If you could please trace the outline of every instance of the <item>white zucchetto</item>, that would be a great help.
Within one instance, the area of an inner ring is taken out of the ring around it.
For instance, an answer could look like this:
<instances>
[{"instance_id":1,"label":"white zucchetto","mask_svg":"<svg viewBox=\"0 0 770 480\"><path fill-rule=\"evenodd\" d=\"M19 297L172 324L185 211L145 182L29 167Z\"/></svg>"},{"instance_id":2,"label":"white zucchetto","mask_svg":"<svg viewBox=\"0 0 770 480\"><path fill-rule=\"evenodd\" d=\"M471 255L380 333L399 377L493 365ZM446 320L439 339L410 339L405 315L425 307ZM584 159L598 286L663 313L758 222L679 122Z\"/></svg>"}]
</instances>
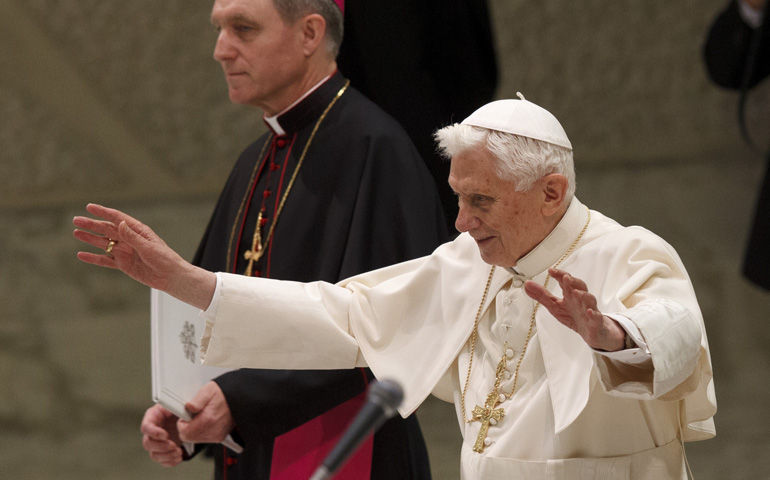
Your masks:
<instances>
[{"instance_id":1,"label":"white zucchetto","mask_svg":"<svg viewBox=\"0 0 770 480\"><path fill-rule=\"evenodd\" d=\"M460 123L463 124L527 137L557 145L571 150L572 146L563 128L559 122L551 113L539 106L524 99L523 94L516 92L520 99L507 99L491 102L481 107Z\"/></svg>"}]
</instances>

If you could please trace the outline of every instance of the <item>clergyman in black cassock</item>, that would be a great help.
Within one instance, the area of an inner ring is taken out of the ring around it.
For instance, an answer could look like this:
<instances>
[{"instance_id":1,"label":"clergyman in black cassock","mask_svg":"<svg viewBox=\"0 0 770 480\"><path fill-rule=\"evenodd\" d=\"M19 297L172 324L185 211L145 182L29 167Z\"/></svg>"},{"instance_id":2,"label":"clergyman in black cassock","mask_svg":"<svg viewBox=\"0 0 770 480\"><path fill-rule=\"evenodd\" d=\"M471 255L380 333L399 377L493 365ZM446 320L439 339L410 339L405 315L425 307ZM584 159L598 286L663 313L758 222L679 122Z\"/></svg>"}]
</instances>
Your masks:
<instances>
[{"instance_id":1,"label":"clergyman in black cassock","mask_svg":"<svg viewBox=\"0 0 770 480\"><path fill-rule=\"evenodd\" d=\"M259 243L264 243L262 256L251 264L251 274L270 278L305 281L319 280L336 281L368 270L428 254L447 237L440 201L429 172L403 129L392 118L350 86L339 72L271 124L271 130L247 148L240 156L224 188L193 262L211 271L244 273L250 264L246 257L259 248L255 243L255 227L259 219ZM221 446L213 446L217 459L216 479L270 479L272 458L286 453L273 452L276 439L340 404L363 394L372 375L368 370L320 371L271 371L242 369L215 379L224 393L237 426L234 436L246 446L241 456ZM371 479L430 479L426 449L416 418L392 419L373 437ZM287 196L289 184L300 157L303 161ZM350 419L357 412L351 408Z\"/></svg>"}]
</instances>

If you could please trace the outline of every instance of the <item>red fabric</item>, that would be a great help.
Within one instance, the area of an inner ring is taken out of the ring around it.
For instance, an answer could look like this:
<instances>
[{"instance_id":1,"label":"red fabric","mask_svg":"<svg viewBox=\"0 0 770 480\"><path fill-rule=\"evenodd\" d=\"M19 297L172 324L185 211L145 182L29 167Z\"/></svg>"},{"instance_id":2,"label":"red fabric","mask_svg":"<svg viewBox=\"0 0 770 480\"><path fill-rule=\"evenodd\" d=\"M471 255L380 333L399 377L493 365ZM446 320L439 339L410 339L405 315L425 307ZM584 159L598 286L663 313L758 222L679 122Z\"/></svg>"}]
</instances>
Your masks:
<instances>
[{"instance_id":1,"label":"red fabric","mask_svg":"<svg viewBox=\"0 0 770 480\"><path fill-rule=\"evenodd\" d=\"M276 438L274 445L270 479L275 480L293 480L309 478L336 444L364 403L367 393L363 393L293 430ZM371 434L334 477L335 480L360 480L370 478L373 443L373 437Z\"/></svg>"},{"instance_id":2,"label":"red fabric","mask_svg":"<svg viewBox=\"0 0 770 480\"><path fill-rule=\"evenodd\" d=\"M344 15L344 0L334 0L335 2L342 12Z\"/></svg>"},{"instance_id":3,"label":"red fabric","mask_svg":"<svg viewBox=\"0 0 770 480\"><path fill-rule=\"evenodd\" d=\"M284 190L284 181L289 159L294 145L297 138L297 133L294 133L290 144L282 163L283 170L281 171L279 184L278 185L278 192L282 197ZM267 249L267 254L266 263L264 264L266 272L265 277L271 278L270 272L273 243L272 238L269 239L269 244L265 244L263 248ZM280 204L280 200L276 197L274 205L273 216L274 222L278 221L278 211ZM284 141L284 147L286 144Z\"/></svg>"}]
</instances>

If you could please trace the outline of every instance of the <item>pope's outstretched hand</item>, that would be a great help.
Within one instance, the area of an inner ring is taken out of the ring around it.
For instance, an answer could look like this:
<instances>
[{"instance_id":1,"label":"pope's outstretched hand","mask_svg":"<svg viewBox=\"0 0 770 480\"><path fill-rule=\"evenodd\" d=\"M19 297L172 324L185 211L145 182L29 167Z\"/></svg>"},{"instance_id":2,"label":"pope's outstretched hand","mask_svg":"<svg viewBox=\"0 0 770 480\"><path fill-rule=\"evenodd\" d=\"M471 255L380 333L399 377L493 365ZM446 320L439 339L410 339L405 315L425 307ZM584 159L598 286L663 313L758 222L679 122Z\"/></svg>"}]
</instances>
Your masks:
<instances>
[{"instance_id":1,"label":"pope's outstretched hand","mask_svg":"<svg viewBox=\"0 0 770 480\"><path fill-rule=\"evenodd\" d=\"M151 229L139 221L121 211L90 203L85 210L99 219L80 216L74 217L73 223L77 228L74 232L75 238L95 247L105 250L105 254L98 254L80 251L77 255L81 261L104 267L118 269L139 282L156 289L164 291L177 298L200 309L206 309L211 301L216 285L216 275L193 265L187 262L175 252Z\"/></svg>"},{"instance_id":2,"label":"pope's outstretched hand","mask_svg":"<svg viewBox=\"0 0 770 480\"><path fill-rule=\"evenodd\" d=\"M578 333L592 348L607 351L615 351L623 349L624 345L625 331L616 321L604 315L598 310L596 299L589 291L585 282L553 267L549 272L552 278L559 282L564 297L560 299L549 292L541 285L531 281L525 283L525 292L549 311L561 323Z\"/></svg>"}]
</instances>

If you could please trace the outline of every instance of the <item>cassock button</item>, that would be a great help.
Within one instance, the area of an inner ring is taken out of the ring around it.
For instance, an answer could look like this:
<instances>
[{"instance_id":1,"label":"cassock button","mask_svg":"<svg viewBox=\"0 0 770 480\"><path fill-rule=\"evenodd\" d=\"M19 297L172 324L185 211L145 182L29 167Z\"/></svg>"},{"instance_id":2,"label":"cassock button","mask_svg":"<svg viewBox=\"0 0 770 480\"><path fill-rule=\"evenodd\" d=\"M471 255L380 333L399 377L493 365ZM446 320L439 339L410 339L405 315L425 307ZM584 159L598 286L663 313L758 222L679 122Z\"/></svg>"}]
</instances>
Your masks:
<instances>
[{"instance_id":1,"label":"cassock button","mask_svg":"<svg viewBox=\"0 0 770 480\"><path fill-rule=\"evenodd\" d=\"M276 146L281 149L285 147L287 143L286 139L282 138L278 138L276 141Z\"/></svg>"},{"instance_id":2,"label":"cassock button","mask_svg":"<svg viewBox=\"0 0 770 480\"><path fill-rule=\"evenodd\" d=\"M268 223L268 218L264 218L263 216L260 221L260 226L263 227Z\"/></svg>"},{"instance_id":3,"label":"cassock button","mask_svg":"<svg viewBox=\"0 0 770 480\"><path fill-rule=\"evenodd\" d=\"M265 190L263 193L263 198L267 199L271 195L271 191L269 190Z\"/></svg>"},{"instance_id":4,"label":"cassock button","mask_svg":"<svg viewBox=\"0 0 770 480\"><path fill-rule=\"evenodd\" d=\"M505 352L505 354L508 359L512 359L514 357L515 351L511 348L507 348Z\"/></svg>"},{"instance_id":5,"label":"cassock button","mask_svg":"<svg viewBox=\"0 0 770 480\"><path fill-rule=\"evenodd\" d=\"M513 281L513 286L517 288L521 287L524 283L524 281L518 278L515 278Z\"/></svg>"},{"instance_id":6,"label":"cassock button","mask_svg":"<svg viewBox=\"0 0 770 480\"><path fill-rule=\"evenodd\" d=\"M277 163L273 162L271 162L270 167L271 170L274 171L278 170L280 167Z\"/></svg>"},{"instance_id":7,"label":"cassock button","mask_svg":"<svg viewBox=\"0 0 770 480\"><path fill-rule=\"evenodd\" d=\"M257 270L256 270L253 272L253 276L256 277L261 277L261 271Z\"/></svg>"}]
</instances>

